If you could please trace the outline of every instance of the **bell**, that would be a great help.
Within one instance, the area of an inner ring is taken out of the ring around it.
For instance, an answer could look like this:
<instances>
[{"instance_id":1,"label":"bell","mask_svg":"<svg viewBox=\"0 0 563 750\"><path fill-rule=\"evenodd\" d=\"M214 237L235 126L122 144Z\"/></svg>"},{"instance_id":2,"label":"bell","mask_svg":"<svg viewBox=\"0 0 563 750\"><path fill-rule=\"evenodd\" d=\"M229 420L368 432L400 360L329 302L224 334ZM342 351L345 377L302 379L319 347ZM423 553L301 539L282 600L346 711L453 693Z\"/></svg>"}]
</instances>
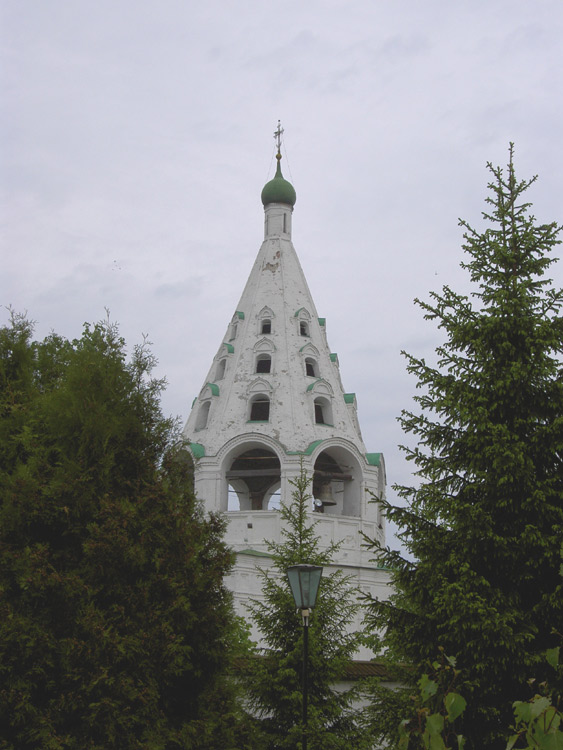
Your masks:
<instances>
[{"instance_id":1,"label":"bell","mask_svg":"<svg viewBox=\"0 0 563 750\"><path fill-rule=\"evenodd\" d=\"M320 500L324 506L333 506L337 504L333 497L331 483L329 482L325 482L319 486L318 490L314 493L315 495L315 499Z\"/></svg>"}]
</instances>

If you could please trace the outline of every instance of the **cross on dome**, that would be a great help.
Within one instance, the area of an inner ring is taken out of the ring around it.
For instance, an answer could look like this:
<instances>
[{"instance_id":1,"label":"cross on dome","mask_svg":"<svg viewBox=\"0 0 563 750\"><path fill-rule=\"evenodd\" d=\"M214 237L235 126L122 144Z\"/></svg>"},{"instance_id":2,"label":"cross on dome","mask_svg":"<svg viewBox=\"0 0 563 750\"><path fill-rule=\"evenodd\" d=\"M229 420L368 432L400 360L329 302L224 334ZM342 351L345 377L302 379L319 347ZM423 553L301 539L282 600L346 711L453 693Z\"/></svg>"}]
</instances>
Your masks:
<instances>
[{"instance_id":1,"label":"cross on dome","mask_svg":"<svg viewBox=\"0 0 563 750\"><path fill-rule=\"evenodd\" d=\"M278 128L274 133L274 137L277 143L277 156L278 162L281 158L281 137L284 131L284 130L281 126L281 122L282 121L278 120Z\"/></svg>"},{"instance_id":2,"label":"cross on dome","mask_svg":"<svg viewBox=\"0 0 563 750\"><path fill-rule=\"evenodd\" d=\"M274 139L276 140L277 150L276 158L277 160L277 168L273 179L268 182L263 188L261 196L262 202L264 206L275 203L284 204L293 207L296 201L296 195L295 190L290 182L284 179L281 170L281 138L284 130L281 126L279 119L277 129L274 133Z\"/></svg>"}]
</instances>

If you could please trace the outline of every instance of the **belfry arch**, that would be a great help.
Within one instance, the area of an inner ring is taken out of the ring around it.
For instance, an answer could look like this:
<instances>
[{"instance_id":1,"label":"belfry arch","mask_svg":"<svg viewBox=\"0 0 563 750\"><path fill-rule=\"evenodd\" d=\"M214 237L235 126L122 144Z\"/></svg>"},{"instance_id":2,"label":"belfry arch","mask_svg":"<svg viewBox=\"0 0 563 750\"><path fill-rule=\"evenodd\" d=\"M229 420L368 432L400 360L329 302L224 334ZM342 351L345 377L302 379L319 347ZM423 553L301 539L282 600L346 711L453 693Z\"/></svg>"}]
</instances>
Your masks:
<instances>
[{"instance_id":1,"label":"belfry arch","mask_svg":"<svg viewBox=\"0 0 563 750\"><path fill-rule=\"evenodd\" d=\"M351 451L341 446L333 446L324 449L317 457L314 463L312 490L314 501L315 511L333 515L339 515L359 517L361 515L362 471L360 464Z\"/></svg>"},{"instance_id":2,"label":"belfry arch","mask_svg":"<svg viewBox=\"0 0 563 750\"><path fill-rule=\"evenodd\" d=\"M267 510L269 502L274 494L279 490L281 482L281 471L280 460L274 451L264 445L241 445L239 450L228 458L225 465L225 477L228 488L233 490L238 499L239 506L238 510Z\"/></svg>"}]
</instances>

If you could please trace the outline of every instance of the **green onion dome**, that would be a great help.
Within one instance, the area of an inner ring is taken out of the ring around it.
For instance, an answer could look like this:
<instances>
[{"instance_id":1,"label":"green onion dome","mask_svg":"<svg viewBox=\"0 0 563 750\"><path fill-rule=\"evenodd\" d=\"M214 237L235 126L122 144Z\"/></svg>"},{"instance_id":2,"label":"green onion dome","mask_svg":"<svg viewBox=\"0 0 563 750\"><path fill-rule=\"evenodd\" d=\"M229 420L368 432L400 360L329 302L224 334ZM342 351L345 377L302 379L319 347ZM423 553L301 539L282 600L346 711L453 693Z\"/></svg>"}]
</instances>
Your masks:
<instances>
[{"instance_id":1,"label":"green onion dome","mask_svg":"<svg viewBox=\"0 0 563 750\"><path fill-rule=\"evenodd\" d=\"M282 155L278 153L277 157L278 161L275 177L267 183L264 187L261 194L261 199L264 206L273 203L279 203L286 204L293 207L296 201L296 193L294 188L291 183L284 179L281 170L280 161Z\"/></svg>"}]
</instances>

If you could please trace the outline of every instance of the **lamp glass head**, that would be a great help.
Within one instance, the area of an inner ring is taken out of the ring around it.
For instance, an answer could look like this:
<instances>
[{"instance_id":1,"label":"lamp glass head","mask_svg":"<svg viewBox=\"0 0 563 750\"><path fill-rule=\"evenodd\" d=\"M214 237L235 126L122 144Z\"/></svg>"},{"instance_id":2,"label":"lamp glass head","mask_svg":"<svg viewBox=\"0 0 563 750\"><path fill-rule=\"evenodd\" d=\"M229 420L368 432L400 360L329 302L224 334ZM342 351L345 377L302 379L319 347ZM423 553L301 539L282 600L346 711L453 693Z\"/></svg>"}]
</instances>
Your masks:
<instances>
[{"instance_id":1,"label":"lamp glass head","mask_svg":"<svg viewBox=\"0 0 563 750\"><path fill-rule=\"evenodd\" d=\"M314 608L319 587L323 568L319 566L303 564L289 566L287 573L290 586L295 602L297 608L302 610Z\"/></svg>"}]
</instances>

